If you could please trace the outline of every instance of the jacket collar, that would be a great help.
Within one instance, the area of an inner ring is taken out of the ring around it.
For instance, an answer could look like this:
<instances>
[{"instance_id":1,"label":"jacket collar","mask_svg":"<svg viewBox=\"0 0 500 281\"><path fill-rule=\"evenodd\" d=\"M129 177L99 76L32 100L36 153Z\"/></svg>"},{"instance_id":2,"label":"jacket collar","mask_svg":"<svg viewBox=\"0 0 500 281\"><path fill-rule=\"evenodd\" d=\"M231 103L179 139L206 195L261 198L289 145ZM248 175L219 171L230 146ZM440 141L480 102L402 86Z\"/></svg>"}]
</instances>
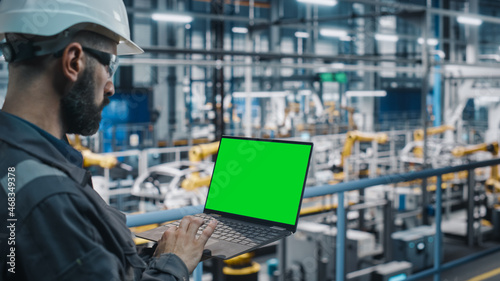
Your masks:
<instances>
[{"instance_id":1,"label":"jacket collar","mask_svg":"<svg viewBox=\"0 0 500 281\"><path fill-rule=\"evenodd\" d=\"M88 175L84 169L76 166L72 163L45 137L33 127L26 122L10 114L0 111L0 140L1 140L18 149L22 150L47 164L55 167L63 171L74 180L81 184L85 184L88 179Z\"/></svg>"}]
</instances>

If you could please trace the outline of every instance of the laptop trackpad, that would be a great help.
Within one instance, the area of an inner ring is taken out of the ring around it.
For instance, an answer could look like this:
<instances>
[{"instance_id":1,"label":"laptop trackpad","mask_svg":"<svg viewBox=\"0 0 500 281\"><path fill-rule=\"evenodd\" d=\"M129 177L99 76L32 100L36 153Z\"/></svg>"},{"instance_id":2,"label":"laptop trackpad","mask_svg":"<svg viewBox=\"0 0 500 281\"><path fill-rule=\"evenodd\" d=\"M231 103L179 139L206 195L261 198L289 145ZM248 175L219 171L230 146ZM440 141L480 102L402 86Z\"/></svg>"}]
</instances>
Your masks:
<instances>
[{"instance_id":1,"label":"laptop trackpad","mask_svg":"<svg viewBox=\"0 0 500 281\"><path fill-rule=\"evenodd\" d=\"M215 239L209 239L205 247L204 253L216 258L227 259L238 255L243 253L247 250L251 248L251 247L234 243L219 240Z\"/></svg>"}]
</instances>

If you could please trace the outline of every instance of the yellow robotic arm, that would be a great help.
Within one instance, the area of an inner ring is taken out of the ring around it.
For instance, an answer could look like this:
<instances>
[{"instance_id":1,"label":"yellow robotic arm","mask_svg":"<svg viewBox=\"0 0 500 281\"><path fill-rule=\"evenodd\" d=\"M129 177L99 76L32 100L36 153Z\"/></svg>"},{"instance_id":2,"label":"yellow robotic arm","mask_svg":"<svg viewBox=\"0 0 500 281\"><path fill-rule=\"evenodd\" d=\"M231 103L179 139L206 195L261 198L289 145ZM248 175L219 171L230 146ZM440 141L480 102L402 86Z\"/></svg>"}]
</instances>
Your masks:
<instances>
[{"instance_id":1,"label":"yellow robotic arm","mask_svg":"<svg viewBox=\"0 0 500 281\"><path fill-rule=\"evenodd\" d=\"M354 118L355 108L346 106L341 106L340 108L347 111L348 113L348 123L349 129L357 130L357 126L354 121Z\"/></svg>"},{"instance_id":2,"label":"yellow robotic arm","mask_svg":"<svg viewBox=\"0 0 500 281\"><path fill-rule=\"evenodd\" d=\"M452 154L456 157L461 157L482 151L489 152L494 156L498 156L499 149L498 142L493 142L489 144L485 143L466 147L457 147L452 150ZM493 187L497 192L500 191L500 185L498 169L498 165L491 166L491 171L489 179L486 182L486 186Z\"/></svg>"},{"instance_id":3,"label":"yellow robotic arm","mask_svg":"<svg viewBox=\"0 0 500 281\"><path fill-rule=\"evenodd\" d=\"M194 146L190 149L188 153L189 161L194 162L198 162L202 160L207 157L217 153L218 152L219 142L215 142L213 143L206 144L202 144L195 146Z\"/></svg>"},{"instance_id":4,"label":"yellow robotic arm","mask_svg":"<svg viewBox=\"0 0 500 281\"><path fill-rule=\"evenodd\" d=\"M74 141L70 141L70 144L77 150L81 152L84 160L83 165L85 167L96 166L100 166L100 167L109 169L114 167L119 163L115 156L98 154L91 151L89 148L82 146L79 134L74 136Z\"/></svg>"},{"instance_id":5,"label":"yellow robotic arm","mask_svg":"<svg viewBox=\"0 0 500 281\"><path fill-rule=\"evenodd\" d=\"M465 147L457 147L452 150L452 154L456 157L462 157L466 155L468 155L481 151L486 151L491 153L495 156L498 155L498 142L494 142L490 144L483 143L485 144L481 144Z\"/></svg>"},{"instance_id":6,"label":"yellow robotic arm","mask_svg":"<svg viewBox=\"0 0 500 281\"><path fill-rule=\"evenodd\" d=\"M343 167L345 159L351 155L353 145L357 142L368 142L375 141L380 144L386 143L388 139L388 135L384 133L365 133L358 131L351 131L347 133L346 138L341 156L341 160L340 167Z\"/></svg>"},{"instance_id":7,"label":"yellow robotic arm","mask_svg":"<svg viewBox=\"0 0 500 281\"><path fill-rule=\"evenodd\" d=\"M435 127L427 128L427 135L434 135L438 134L443 133L448 130L452 130L456 129L452 126L450 125L442 125ZM423 141L424 139L424 130L422 129L418 129L414 131L414 141Z\"/></svg>"},{"instance_id":8,"label":"yellow robotic arm","mask_svg":"<svg viewBox=\"0 0 500 281\"><path fill-rule=\"evenodd\" d=\"M219 146L219 142L213 142L215 143L203 144L194 146L189 150L188 155L189 161L194 163L199 162L207 157L217 153ZM200 176L199 172L192 172L186 179L181 182L181 187L187 190L193 190L200 187L207 186L210 184L211 176L207 176L203 177Z\"/></svg>"},{"instance_id":9,"label":"yellow robotic arm","mask_svg":"<svg viewBox=\"0 0 500 281\"><path fill-rule=\"evenodd\" d=\"M452 130L456 129L453 126L449 125L440 125L442 126L432 127L427 129L427 135L429 136L443 133L448 130ZM418 129L413 132L414 137L414 141L419 142L420 142L424 140L424 130L422 129ZM423 148L420 146L416 146L413 150L413 154L417 157L423 157Z\"/></svg>"}]
</instances>

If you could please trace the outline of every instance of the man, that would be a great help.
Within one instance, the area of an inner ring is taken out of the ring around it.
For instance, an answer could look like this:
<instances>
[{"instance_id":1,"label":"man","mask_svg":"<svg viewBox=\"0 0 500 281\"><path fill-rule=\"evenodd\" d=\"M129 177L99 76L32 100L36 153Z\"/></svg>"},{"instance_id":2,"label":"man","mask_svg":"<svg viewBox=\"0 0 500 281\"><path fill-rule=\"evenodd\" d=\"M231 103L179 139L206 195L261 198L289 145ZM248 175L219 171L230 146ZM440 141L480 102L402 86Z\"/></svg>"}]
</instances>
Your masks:
<instances>
[{"instance_id":1,"label":"man","mask_svg":"<svg viewBox=\"0 0 500 281\"><path fill-rule=\"evenodd\" d=\"M82 168L82 155L67 144L66 133L92 135L98 130L102 110L115 91L112 78L117 62L117 55L142 53L141 49L130 40L126 10L122 0L67 0L63 1L17 0L1 0L0 5L0 42L5 36L6 42L0 47L9 65L9 81L6 99L0 114L0 222L0 280L187 280L200 260L204 246L216 226L216 221L209 222L198 239L196 234L203 221L193 217L185 217L178 228L172 228L165 232L152 257L139 257L122 213L109 207L91 187L90 174Z\"/></svg>"}]
</instances>

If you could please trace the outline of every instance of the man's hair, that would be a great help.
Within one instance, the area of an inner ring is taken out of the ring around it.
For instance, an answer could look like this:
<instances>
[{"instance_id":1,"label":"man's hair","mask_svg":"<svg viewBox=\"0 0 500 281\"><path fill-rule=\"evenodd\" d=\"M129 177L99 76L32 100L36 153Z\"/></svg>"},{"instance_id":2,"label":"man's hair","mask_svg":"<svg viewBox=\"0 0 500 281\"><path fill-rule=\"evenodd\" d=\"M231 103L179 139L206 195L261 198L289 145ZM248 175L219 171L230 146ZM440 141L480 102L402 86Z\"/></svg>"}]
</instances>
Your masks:
<instances>
[{"instance_id":1,"label":"man's hair","mask_svg":"<svg viewBox=\"0 0 500 281\"><path fill-rule=\"evenodd\" d=\"M61 50L53 50L52 54L39 56L20 61L9 63L9 70L20 70L25 78L32 78L44 72L48 63L50 60L54 58L53 54ZM77 42L86 47L100 49L104 48L110 44L116 44L114 41L102 35L90 31L82 30L74 35L70 42ZM31 42L38 42L53 39L58 35L46 37L48 36L38 36L14 33L7 33L6 38L7 42L15 48L16 44Z\"/></svg>"}]
</instances>

